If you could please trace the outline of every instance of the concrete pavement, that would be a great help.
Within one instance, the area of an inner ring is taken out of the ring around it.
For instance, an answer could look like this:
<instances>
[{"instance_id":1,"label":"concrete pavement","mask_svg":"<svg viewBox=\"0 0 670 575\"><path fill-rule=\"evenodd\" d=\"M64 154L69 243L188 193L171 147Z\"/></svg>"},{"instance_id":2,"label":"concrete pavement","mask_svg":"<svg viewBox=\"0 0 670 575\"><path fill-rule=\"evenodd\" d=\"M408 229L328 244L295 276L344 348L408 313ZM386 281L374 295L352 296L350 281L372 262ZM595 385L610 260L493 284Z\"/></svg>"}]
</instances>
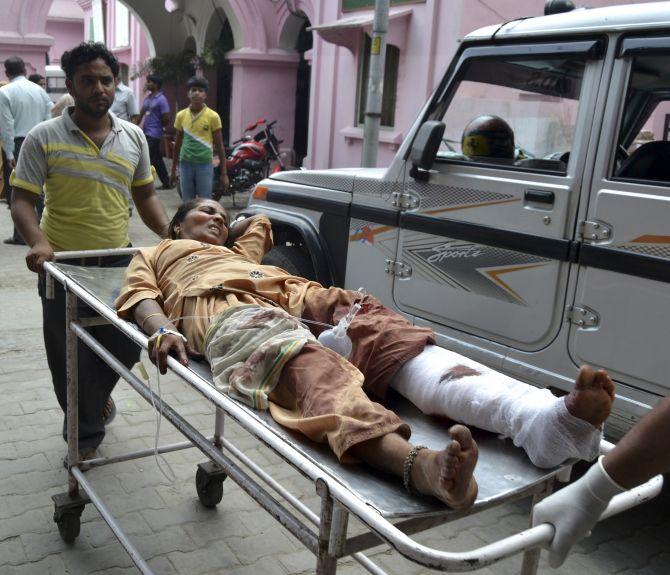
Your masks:
<instances>
[{"instance_id":1,"label":"concrete pavement","mask_svg":"<svg viewBox=\"0 0 670 575\"><path fill-rule=\"evenodd\" d=\"M118 575L138 572L91 504L83 512L81 534L73 545L64 544L54 523L51 495L66 490L66 473L60 464L66 449L60 435L62 415L52 390L41 336L41 311L34 276L24 267L25 248L0 244L0 330L2 334L0 349L0 509L0 575L82 574ZM194 486L195 464L205 459L196 449L165 455L177 478L170 483L159 470L153 457L89 470L87 476L156 573L192 575L222 573L234 575L282 575L314 572L315 558L231 481L224 482L224 499L217 509L209 510L199 505ZM591 537L583 541L561 569L551 571L543 553L540 574L573 574L665 575L670 572L670 499L667 488L661 498L600 525ZM466 550L494 541L527 525L528 502L515 502L424 533L417 540L449 550ZM113 393L119 412L100 450L105 455L154 446L155 420L151 408L123 381ZM251 457L313 508L319 503L312 485L228 420L225 431ZM213 408L173 377L161 378L162 393L168 403L206 433L211 433ZM393 574L416 574L430 572L380 545L371 554L373 560ZM131 239L135 245L148 245L157 241L135 214L131 221ZM516 556L476 573L505 575L519 572L521 558ZM5 204L0 204L0 239L11 234L11 220ZM340 561L338 572L342 575L362 574L364 570L351 559ZM163 444L182 439L165 421L159 438ZM175 192L159 192L170 214L179 202Z\"/></svg>"}]
</instances>

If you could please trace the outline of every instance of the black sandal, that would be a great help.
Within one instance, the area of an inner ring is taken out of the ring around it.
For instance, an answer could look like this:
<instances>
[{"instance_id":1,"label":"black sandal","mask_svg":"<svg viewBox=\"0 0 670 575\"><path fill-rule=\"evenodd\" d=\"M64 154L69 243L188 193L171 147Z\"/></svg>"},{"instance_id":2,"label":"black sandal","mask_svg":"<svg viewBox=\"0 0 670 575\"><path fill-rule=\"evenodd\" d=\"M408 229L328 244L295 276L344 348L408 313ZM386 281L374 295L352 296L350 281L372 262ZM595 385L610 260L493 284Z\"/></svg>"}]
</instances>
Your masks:
<instances>
[{"instance_id":1,"label":"black sandal","mask_svg":"<svg viewBox=\"0 0 670 575\"><path fill-rule=\"evenodd\" d=\"M105 404L103 408L103 423L105 426L109 425L113 421L115 417L117 412L115 404L113 400L110 396Z\"/></svg>"}]
</instances>

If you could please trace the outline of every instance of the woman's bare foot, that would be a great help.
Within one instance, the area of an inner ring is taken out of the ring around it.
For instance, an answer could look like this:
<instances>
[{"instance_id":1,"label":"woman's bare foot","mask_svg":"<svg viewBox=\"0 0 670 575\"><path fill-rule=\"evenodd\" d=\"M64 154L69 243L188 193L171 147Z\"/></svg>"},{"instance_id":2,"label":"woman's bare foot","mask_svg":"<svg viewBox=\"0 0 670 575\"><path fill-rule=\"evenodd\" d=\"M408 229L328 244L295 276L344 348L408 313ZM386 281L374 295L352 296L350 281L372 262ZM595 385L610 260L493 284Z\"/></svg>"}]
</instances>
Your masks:
<instances>
[{"instance_id":1,"label":"woman's bare foot","mask_svg":"<svg viewBox=\"0 0 670 575\"><path fill-rule=\"evenodd\" d=\"M610 413L615 394L615 386L606 371L602 369L595 371L589 366L583 364L578 374L574 388L565 398L565 403L569 412L574 416L598 427L606 420Z\"/></svg>"},{"instance_id":2,"label":"woman's bare foot","mask_svg":"<svg viewBox=\"0 0 670 575\"><path fill-rule=\"evenodd\" d=\"M421 493L436 497L454 509L463 509L472 505L476 498L478 490L477 484L473 476L478 456L478 448L468 428L462 425L454 425L449 430L452 440L444 451L435 451L426 449L419 451L411 471L411 482L413 487Z\"/></svg>"}]
</instances>

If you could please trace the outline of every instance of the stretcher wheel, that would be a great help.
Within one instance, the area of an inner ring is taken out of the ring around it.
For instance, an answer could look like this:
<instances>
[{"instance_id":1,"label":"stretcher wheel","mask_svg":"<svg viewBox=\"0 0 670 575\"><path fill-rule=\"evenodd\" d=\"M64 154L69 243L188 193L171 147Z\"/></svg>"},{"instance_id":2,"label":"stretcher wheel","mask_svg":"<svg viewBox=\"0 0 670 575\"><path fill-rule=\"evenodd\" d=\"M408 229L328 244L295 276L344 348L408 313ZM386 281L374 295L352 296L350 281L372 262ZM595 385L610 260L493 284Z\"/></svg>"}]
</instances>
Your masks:
<instances>
[{"instance_id":1,"label":"stretcher wheel","mask_svg":"<svg viewBox=\"0 0 670 575\"><path fill-rule=\"evenodd\" d=\"M200 501L206 508L212 508L222 501L223 493L223 481L228 477L217 464L211 462L199 464L196 474L196 490Z\"/></svg>"},{"instance_id":2,"label":"stretcher wheel","mask_svg":"<svg viewBox=\"0 0 670 575\"><path fill-rule=\"evenodd\" d=\"M71 543L75 541L80 532L80 528L81 524L80 517L83 510L83 506L78 509L76 508L64 510L56 510L54 513L54 520L57 524L61 538L67 543Z\"/></svg>"}]
</instances>

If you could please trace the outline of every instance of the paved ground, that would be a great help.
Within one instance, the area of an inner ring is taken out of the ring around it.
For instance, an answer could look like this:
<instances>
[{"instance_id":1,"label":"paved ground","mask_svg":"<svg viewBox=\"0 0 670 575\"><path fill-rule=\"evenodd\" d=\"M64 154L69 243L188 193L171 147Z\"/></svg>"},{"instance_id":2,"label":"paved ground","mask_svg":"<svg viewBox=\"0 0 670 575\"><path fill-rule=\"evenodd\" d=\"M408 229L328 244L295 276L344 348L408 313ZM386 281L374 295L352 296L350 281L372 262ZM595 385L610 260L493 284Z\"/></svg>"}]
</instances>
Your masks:
<instances>
[{"instance_id":1,"label":"paved ground","mask_svg":"<svg viewBox=\"0 0 670 575\"><path fill-rule=\"evenodd\" d=\"M26 270L23 259L26 249L0 244L0 359L0 484L0 574L83 574L118 575L137 572L111 532L91 505L84 510L81 534L73 545L63 543L52 519L53 509L50 496L65 490L66 474L60 463L66 448L60 436L62 415L53 394L41 340L41 314L33 275ZM215 510L206 510L199 504L194 487L194 465L204 459L198 452L190 449L166 456L178 479L173 483L164 478L152 457L91 470L88 477L157 573L193 575L214 573L283 575L314 572L315 558L230 481L225 482L223 503ZM600 525L592 537L581 543L562 569L554 571L548 567L543 553L540 573L575 574L665 575L670 572L670 497L667 491L661 499ZM498 539L526 526L528 505L520 501L428 532L417 539L447 550L467 550ZM114 392L120 415L110 427L101 451L105 455L154 445L155 421L150 408L123 382ZM231 422L225 430L250 456L312 506L317 504L314 488L264 448L259 447ZM163 379L161 391L170 404L205 431L211 432L213 409L174 379ZM372 553L373 559L391 573L411 575L428 572L381 546ZM518 573L520 564L518 556L477 572L490 575ZM135 245L147 245L155 240L135 215L132 219L132 239ZM10 234L9 211L0 203L0 239ZM365 572L356 562L344 559L337 573L349 575ZM161 429L161 443L180 439L165 422ZM160 192L171 213L178 202L175 192Z\"/></svg>"}]
</instances>

